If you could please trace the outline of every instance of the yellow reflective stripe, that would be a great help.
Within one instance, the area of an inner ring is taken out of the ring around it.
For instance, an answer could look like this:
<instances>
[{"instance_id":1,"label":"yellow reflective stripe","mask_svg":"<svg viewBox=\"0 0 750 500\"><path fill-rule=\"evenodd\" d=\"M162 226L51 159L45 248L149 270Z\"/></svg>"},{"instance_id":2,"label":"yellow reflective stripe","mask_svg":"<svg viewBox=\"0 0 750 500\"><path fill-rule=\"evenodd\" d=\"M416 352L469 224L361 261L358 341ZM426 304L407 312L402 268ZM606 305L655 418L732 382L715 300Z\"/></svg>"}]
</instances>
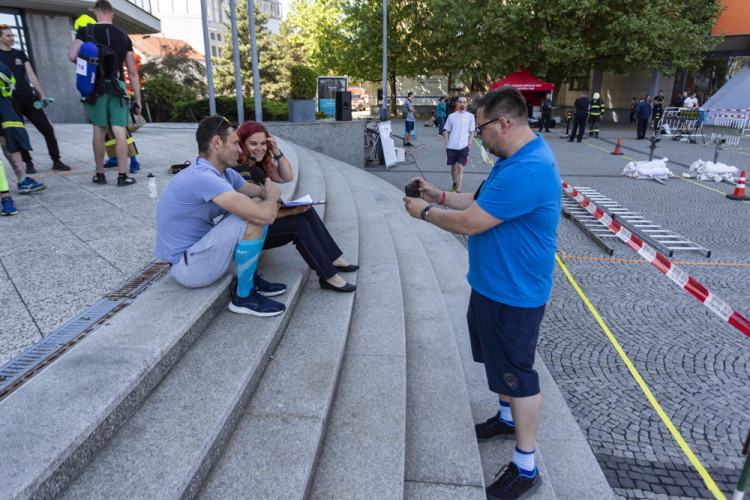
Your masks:
<instances>
[{"instance_id":1,"label":"yellow reflective stripe","mask_svg":"<svg viewBox=\"0 0 750 500\"><path fill-rule=\"evenodd\" d=\"M23 122L15 121L9 121L5 122L2 122L2 129L14 127L20 128L24 128Z\"/></svg>"},{"instance_id":2,"label":"yellow reflective stripe","mask_svg":"<svg viewBox=\"0 0 750 500\"><path fill-rule=\"evenodd\" d=\"M111 139L113 140L105 141L105 146L112 146L116 144L116 139ZM127 144L132 144L134 143L134 139L133 137L129 137L127 140Z\"/></svg>"}]
</instances>

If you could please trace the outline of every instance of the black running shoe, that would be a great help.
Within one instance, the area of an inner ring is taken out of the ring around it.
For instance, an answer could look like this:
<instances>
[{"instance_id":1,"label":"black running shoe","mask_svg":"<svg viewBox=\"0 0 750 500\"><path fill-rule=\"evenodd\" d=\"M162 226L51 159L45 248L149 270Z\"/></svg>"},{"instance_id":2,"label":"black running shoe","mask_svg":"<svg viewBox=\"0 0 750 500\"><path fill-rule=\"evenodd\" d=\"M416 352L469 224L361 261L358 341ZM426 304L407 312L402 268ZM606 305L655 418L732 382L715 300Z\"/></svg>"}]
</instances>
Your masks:
<instances>
[{"instance_id":1,"label":"black running shoe","mask_svg":"<svg viewBox=\"0 0 750 500\"><path fill-rule=\"evenodd\" d=\"M30 162L25 162L25 169L27 174L33 174L37 173L37 172L34 165L32 161L28 161Z\"/></svg>"},{"instance_id":2,"label":"black running shoe","mask_svg":"<svg viewBox=\"0 0 750 500\"><path fill-rule=\"evenodd\" d=\"M505 422L500 419L500 411L498 414L492 417L483 423L475 424L475 430L478 442L486 442L501 439L506 439L515 435L515 427Z\"/></svg>"},{"instance_id":3,"label":"black running shoe","mask_svg":"<svg viewBox=\"0 0 750 500\"><path fill-rule=\"evenodd\" d=\"M526 498L536 490L542 482L538 469L535 472L534 477L521 475L520 471L515 463L511 462L497 473L495 482L486 488L486 495L488 499L501 500L513 500Z\"/></svg>"},{"instance_id":4,"label":"black running shoe","mask_svg":"<svg viewBox=\"0 0 750 500\"><path fill-rule=\"evenodd\" d=\"M59 160L54 160L53 163L52 170L57 171L70 171L71 169L70 167Z\"/></svg>"},{"instance_id":5,"label":"black running shoe","mask_svg":"<svg viewBox=\"0 0 750 500\"><path fill-rule=\"evenodd\" d=\"M118 176L117 185L118 187L122 187L131 185L136 183L135 179L131 177L129 177L125 174L119 174Z\"/></svg>"},{"instance_id":6,"label":"black running shoe","mask_svg":"<svg viewBox=\"0 0 750 500\"><path fill-rule=\"evenodd\" d=\"M98 184L107 184L107 181L104 173L97 173L92 177L92 182Z\"/></svg>"}]
</instances>

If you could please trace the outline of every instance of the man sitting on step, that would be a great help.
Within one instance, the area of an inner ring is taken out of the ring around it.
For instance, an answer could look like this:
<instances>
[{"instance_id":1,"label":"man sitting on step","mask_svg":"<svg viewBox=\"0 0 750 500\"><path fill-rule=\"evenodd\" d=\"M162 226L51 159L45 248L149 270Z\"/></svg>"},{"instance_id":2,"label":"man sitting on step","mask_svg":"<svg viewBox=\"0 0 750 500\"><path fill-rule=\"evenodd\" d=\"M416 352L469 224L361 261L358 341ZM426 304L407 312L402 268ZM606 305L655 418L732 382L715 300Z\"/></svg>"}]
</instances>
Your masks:
<instances>
[{"instance_id":1,"label":"man sitting on step","mask_svg":"<svg viewBox=\"0 0 750 500\"><path fill-rule=\"evenodd\" d=\"M162 192L157 207L157 231L155 255L170 263L172 276L181 284L190 288L207 286L218 280L230 268L233 258L237 266L237 282L228 308L233 312L258 316L273 316L283 313L286 305L267 298L284 293L287 289L284 284L267 282L254 272L265 239L267 228L276 218L281 194L279 187L269 179L261 186L246 182L240 174L229 167L236 166L241 149L235 127L222 116L212 116L201 120L196 133L199 155L193 164L175 175Z\"/></svg>"},{"instance_id":2,"label":"man sitting on step","mask_svg":"<svg viewBox=\"0 0 750 500\"><path fill-rule=\"evenodd\" d=\"M539 328L551 290L555 260L556 237L561 208L561 182L555 157L544 139L529 128L524 97L515 87L503 86L476 100L478 109L476 133L498 159L485 181L474 194L442 191L418 177L421 198L403 198L409 214L451 232L468 235L469 270L467 278L472 289L467 316L473 359L484 364L490 391L499 394L499 412L488 420L475 426L476 437L480 442L501 438L516 438L514 459L497 474L496 481L486 489L488 499L513 499L525 497L541 483L535 460L535 441L541 405L541 396L538 375L533 366ZM429 205L429 200L454 209L445 211Z\"/></svg>"}]
</instances>

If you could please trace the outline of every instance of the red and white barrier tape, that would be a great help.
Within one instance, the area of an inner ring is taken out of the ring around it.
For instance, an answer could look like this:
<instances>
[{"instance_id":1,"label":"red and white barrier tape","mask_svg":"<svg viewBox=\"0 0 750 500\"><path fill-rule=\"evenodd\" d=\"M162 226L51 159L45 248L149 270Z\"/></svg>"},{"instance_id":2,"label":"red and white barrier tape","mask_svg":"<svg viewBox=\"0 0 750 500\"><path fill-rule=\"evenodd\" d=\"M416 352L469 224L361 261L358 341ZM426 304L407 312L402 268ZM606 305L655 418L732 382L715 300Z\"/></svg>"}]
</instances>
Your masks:
<instances>
[{"instance_id":1,"label":"red and white barrier tape","mask_svg":"<svg viewBox=\"0 0 750 500\"><path fill-rule=\"evenodd\" d=\"M685 272L625 228L565 182L562 182L563 189L602 224L612 231L617 237L633 249L645 260L649 262L662 272L675 283L692 295L723 320L727 322L744 334L750 337L750 320L739 314L730 306L717 296L709 291Z\"/></svg>"}]
</instances>

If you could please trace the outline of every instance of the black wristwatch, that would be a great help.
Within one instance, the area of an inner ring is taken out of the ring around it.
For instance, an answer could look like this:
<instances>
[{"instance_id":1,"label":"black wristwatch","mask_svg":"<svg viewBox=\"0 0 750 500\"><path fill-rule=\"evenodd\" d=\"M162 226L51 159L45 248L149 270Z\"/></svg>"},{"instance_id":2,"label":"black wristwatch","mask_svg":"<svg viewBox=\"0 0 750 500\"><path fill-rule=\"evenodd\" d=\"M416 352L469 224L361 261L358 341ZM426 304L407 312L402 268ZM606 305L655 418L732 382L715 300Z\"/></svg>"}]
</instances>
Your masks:
<instances>
[{"instance_id":1,"label":"black wristwatch","mask_svg":"<svg viewBox=\"0 0 750 500\"><path fill-rule=\"evenodd\" d=\"M428 219L428 214L430 210L432 207L428 205L429 206L425 207L421 213L421 219L427 222L429 222Z\"/></svg>"},{"instance_id":2,"label":"black wristwatch","mask_svg":"<svg viewBox=\"0 0 750 500\"><path fill-rule=\"evenodd\" d=\"M273 158L278 161L280 158L284 157L283 151L282 153L281 150L278 156L272 154Z\"/></svg>"}]
</instances>

